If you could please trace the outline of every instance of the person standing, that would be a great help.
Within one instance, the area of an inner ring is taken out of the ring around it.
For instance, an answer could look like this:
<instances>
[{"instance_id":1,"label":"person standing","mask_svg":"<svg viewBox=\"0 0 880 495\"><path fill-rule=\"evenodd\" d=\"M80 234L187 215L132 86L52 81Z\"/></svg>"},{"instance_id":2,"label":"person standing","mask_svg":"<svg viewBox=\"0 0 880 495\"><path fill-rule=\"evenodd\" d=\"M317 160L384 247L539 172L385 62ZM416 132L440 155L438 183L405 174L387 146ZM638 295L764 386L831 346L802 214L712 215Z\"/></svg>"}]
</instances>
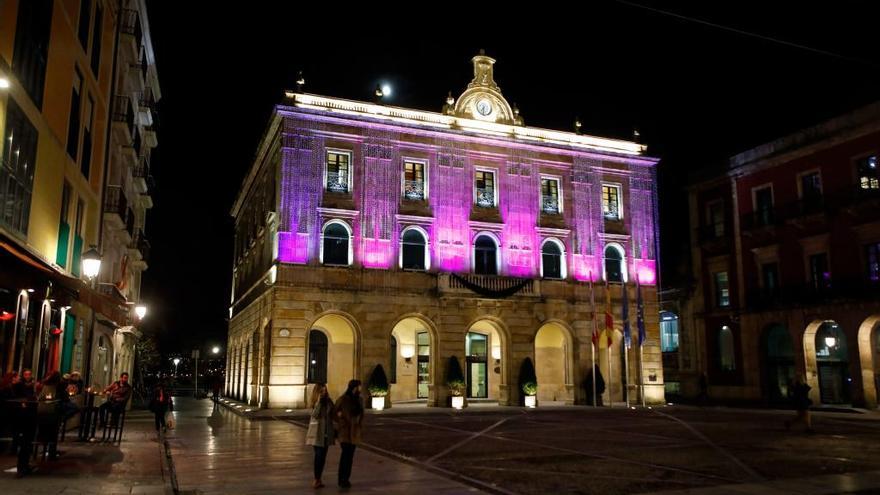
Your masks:
<instances>
[{"instance_id":1,"label":"person standing","mask_svg":"<svg viewBox=\"0 0 880 495\"><path fill-rule=\"evenodd\" d=\"M306 444L314 447L314 477L313 488L323 488L322 475L329 447L335 443L335 433L333 419L334 404L324 383L316 383L311 394L310 404L313 409L306 437Z\"/></svg>"},{"instance_id":2,"label":"person standing","mask_svg":"<svg viewBox=\"0 0 880 495\"><path fill-rule=\"evenodd\" d=\"M164 433L167 431L166 418L166 413L173 410L173 401L164 384L160 382L156 385L149 405L149 409L154 415L155 426L157 433Z\"/></svg>"},{"instance_id":3,"label":"person standing","mask_svg":"<svg viewBox=\"0 0 880 495\"><path fill-rule=\"evenodd\" d=\"M805 383L805 379L802 375L798 375L795 380L792 392L792 399L793 405L796 411L796 416L794 420L786 420L785 423L786 430L790 429L793 424L802 422L805 426L805 431L809 433L813 432L811 421L811 417L809 409L812 404L812 400L809 397L810 386Z\"/></svg>"},{"instance_id":4,"label":"person standing","mask_svg":"<svg viewBox=\"0 0 880 495\"><path fill-rule=\"evenodd\" d=\"M28 399L33 399L36 395L36 383L34 379L32 371L28 369L24 369L21 374L21 379L13 385L13 394L15 398Z\"/></svg>"},{"instance_id":5,"label":"person standing","mask_svg":"<svg viewBox=\"0 0 880 495\"><path fill-rule=\"evenodd\" d=\"M364 408L361 396L361 380L350 380L345 393L337 400L334 415L337 433L342 451L339 464L338 475L338 486L342 488L351 488L350 478L355 450L361 439Z\"/></svg>"}]
</instances>

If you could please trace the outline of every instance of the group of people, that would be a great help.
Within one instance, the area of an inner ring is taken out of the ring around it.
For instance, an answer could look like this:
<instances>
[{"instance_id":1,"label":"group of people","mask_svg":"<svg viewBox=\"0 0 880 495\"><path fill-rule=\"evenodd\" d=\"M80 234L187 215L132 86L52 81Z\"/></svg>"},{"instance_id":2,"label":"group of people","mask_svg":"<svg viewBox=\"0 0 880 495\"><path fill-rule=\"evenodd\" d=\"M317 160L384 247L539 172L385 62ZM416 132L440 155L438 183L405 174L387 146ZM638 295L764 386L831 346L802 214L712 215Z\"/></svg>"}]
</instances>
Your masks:
<instances>
[{"instance_id":1,"label":"group of people","mask_svg":"<svg viewBox=\"0 0 880 495\"><path fill-rule=\"evenodd\" d=\"M351 379L344 394L334 403L325 384L321 383L316 384L312 392L310 403L312 410L309 426L306 436L306 444L314 447L314 488L323 488L322 475L329 448L338 440L342 449L338 471L338 487L343 488L351 487L350 479L355 449L360 442L364 412L364 405L361 396L361 381Z\"/></svg>"}]
</instances>

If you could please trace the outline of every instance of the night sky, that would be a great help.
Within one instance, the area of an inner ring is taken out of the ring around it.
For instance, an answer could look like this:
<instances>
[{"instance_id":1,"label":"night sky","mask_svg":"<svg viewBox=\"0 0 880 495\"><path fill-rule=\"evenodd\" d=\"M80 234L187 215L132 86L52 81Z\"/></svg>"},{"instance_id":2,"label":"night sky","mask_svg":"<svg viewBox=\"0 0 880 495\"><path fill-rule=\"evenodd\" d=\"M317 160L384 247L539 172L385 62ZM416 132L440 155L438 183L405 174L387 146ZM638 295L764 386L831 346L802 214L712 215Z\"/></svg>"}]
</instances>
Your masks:
<instances>
[{"instance_id":1,"label":"night sky","mask_svg":"<svg viewBox=\"0 0 880 495\"><path fill-rule=\"evenodd\" d=\"M302 69L306 80L305 92L369 101L378 82L394 87L387 104L439 112L448 91L457 97L472 78L471 58L482 48L496 60L495 78L509 102L518 104L527 125L570 131L575 116L581 116L585 133L626 139L637 126L651 155L660 157L661 244L664 287L678 282L673 276L687 243L685 180L689 173L721 162L730 155L880 98L880 55L876 13L866 10L871 2L833 2L834 11L790 2L796 9L767 10L730 1L731 8L704 1L698 8L643 2L655 8L760 36L751 36L616 1L537 13L534 6L478 12L444 5L428 8L414 19L396 19L397 7L374 4L370 13L347 14L305 11L301 2L253 2L233 8L200 2L149 1L149 15L161 89L158 146L153 155L154 207L147 217L146 233L153 247L141 294L151 309L143 330L158 337L165 353L225 343L232 263L233 230L229 212L272 109Z\"/></svg>"}]
</instances>

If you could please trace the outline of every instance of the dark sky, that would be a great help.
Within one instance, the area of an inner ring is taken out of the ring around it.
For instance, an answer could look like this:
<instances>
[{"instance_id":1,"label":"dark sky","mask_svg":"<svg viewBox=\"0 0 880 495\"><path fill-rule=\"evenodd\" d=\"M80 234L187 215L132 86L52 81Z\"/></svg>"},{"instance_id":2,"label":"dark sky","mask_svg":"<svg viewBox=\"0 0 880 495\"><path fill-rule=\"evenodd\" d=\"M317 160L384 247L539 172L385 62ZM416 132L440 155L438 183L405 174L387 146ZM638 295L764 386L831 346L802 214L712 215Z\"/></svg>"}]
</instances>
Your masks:
<instances>
[{"instance_id":1,"label":"dark sky","mask_svg":"<svg viewBox=\"0 0 880 495\"><path fill-rule=\"evenodd\" d=\"M409 19L396 19L397 7L376 3L370 13L314 12L300 8L304 2L253 2L227 9L202 2L150 1L149 15L161 87L159 143L152 162L155 181L154 208L148 215L146 233L152 244L151 262L143 283L143 298L151 306L144 330L158 335L165 353L225 342L231 278L233 234L228 213L272 110L286 88L293 88L298 70L304 70L307 92L368 101L377 82L389 82L395 90L387 104L439 111L448 90L458 96L472 77L470 58L482 48L497 61L495 77L508 101L517 103L528 125L568 130L578 114L588 134L628 138L635 125L652 155L660 157L661 248L664 273L681 261L681 243L686 241L686 198L681 188L688 173L735 153L880 98L880 56L876 13L866 10L871 2L835 2L812 8L792 1L773 8L744 6L742 2L703 2L697 7L643 1L642 5L811 48L807 50L614 1L583 2L579 9L522 7L481 12L438 4Z\"/></svg>"}]
</instances>

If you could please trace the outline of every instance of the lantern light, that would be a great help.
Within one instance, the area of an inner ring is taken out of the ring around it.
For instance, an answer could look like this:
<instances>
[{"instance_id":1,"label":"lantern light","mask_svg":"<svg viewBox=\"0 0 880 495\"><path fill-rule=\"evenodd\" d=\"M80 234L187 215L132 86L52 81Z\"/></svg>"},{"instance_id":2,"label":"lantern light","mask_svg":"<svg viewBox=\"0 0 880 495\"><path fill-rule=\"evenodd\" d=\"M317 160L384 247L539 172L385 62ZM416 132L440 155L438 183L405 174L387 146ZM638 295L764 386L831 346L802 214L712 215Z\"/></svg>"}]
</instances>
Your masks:
<instances>
[{"instance_id":1,"label":"lantern light","mask_svg":"<svg viewBox=\"0 0 880 495\"><path fill-rule=\"evenodd\" d=\"M143 319L145 316L147 312L147 308L144 304L140 304L136 306L135 307L135 312L138 317L138 319Z\"/></svg>"},{"instance_id":2,"label":"lantern light","mask_svg":"<svg viewBox=\"0 0 880 495\"><path fill-rule=\"evenodd\" d=\"M836 337L832 336L826 336L824 340L826 345L828 348L832 348L836 346L837 340L836 342Z\"/></svg>"},{"instance_id":3,"label":"lantern light","mask_svg":"<svg viewBox=\"0 0 880 495\"><path fill-rule=\"evenodd\" d=\"M93 279L99 274L101 263L101 254L93 247L92 247L82 255L82 268L83 272L88 279Z\"/></svg>"}]
</instances>

